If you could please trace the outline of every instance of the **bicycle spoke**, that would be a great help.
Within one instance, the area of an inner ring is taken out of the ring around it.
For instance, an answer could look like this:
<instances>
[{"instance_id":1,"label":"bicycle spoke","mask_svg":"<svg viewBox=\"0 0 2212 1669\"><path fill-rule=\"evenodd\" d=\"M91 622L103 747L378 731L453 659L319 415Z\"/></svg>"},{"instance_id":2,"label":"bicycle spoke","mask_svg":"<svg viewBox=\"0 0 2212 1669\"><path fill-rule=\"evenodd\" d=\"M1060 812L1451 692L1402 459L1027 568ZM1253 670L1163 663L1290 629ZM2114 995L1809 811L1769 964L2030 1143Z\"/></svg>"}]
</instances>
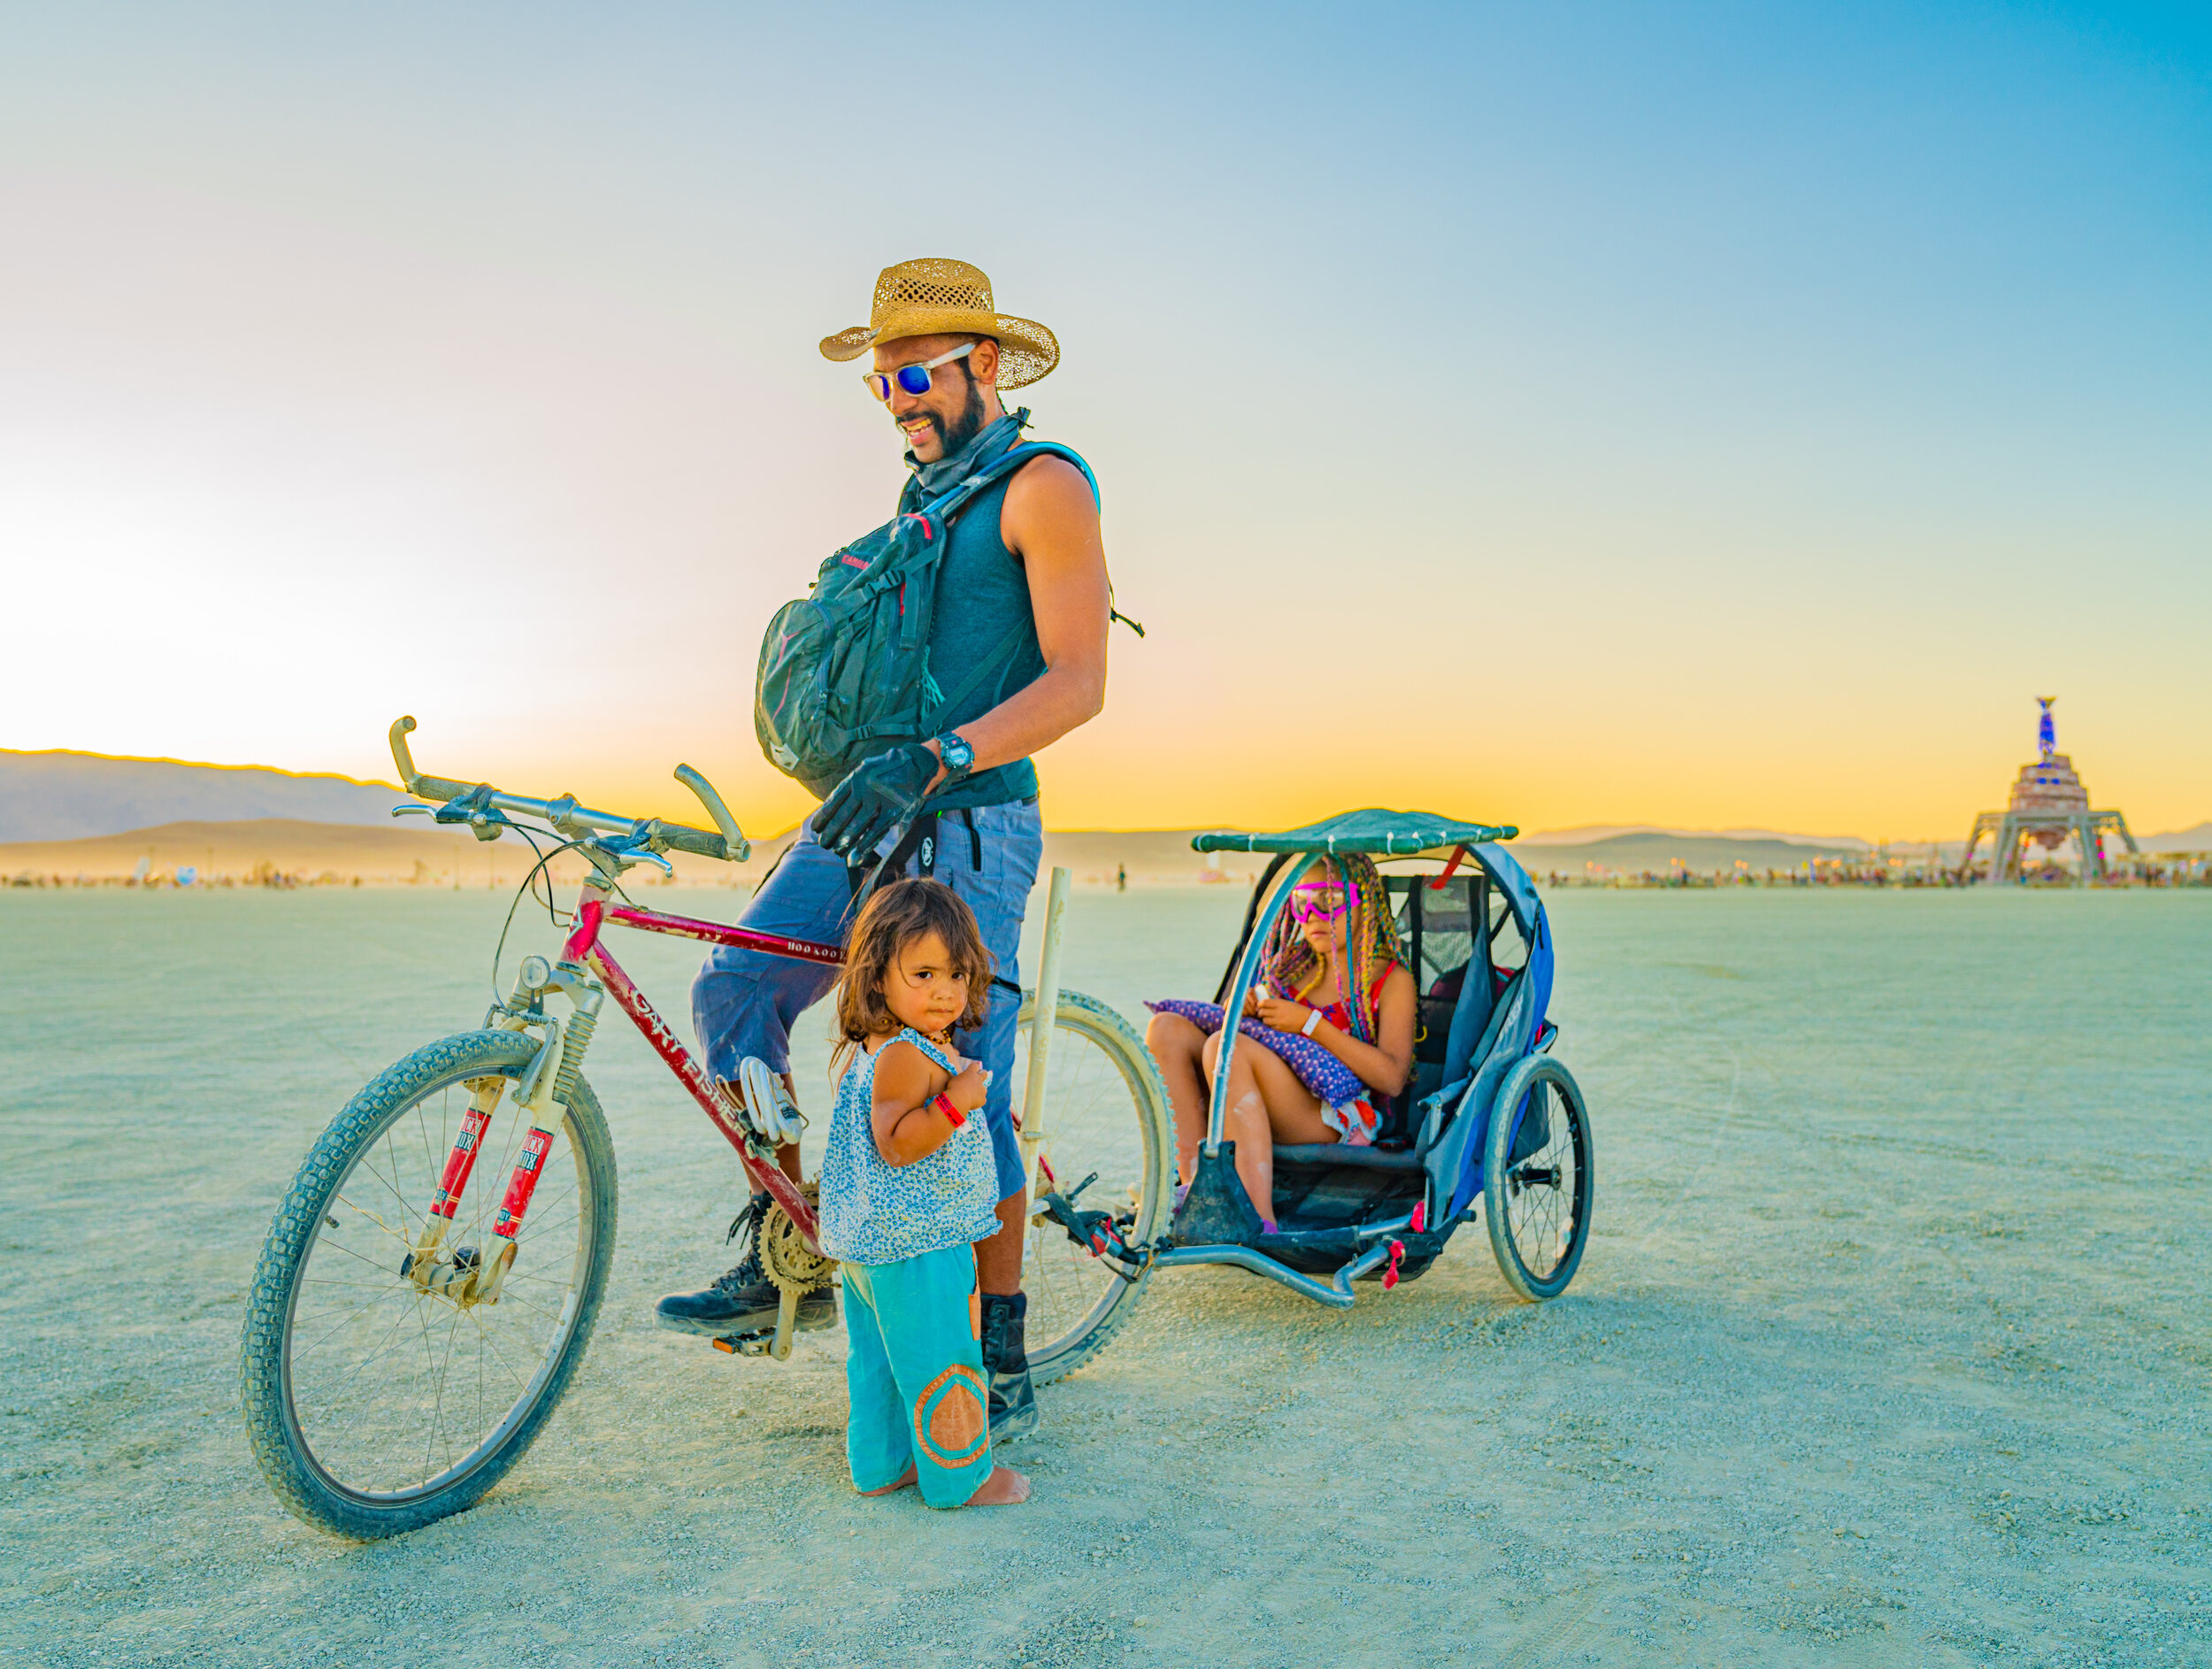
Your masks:
<instances>
[{"instance_id":1,"label":"bicycle spoke","mask_svg":"<svg viewBox=\"0 0 2212 1669\"><path fill-rule=\"evenodd\" d=\"M460 1314L457 1311L447 1329L445 1349L441 1355L428 1434L425 1448L425 1465L429 1465L442 1427L441 1421L447 1371L450 1362L453 1341L458 1331ZM446 1447L446 1460L449 1468L452 1463L449 1442Z\"/></svg>"}]
</instances>

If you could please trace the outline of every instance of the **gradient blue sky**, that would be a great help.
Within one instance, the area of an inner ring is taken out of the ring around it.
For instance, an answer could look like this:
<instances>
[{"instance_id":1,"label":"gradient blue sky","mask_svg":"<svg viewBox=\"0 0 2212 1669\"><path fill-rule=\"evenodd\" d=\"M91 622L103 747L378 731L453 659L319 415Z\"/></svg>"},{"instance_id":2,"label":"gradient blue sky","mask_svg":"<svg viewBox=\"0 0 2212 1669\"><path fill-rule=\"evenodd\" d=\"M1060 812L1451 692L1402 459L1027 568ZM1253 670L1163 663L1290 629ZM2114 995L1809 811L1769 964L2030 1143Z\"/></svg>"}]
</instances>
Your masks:
<instances>
[{"instance_id":1,"label":"gradient blue sky","mask_svg":"<svg viewBox=\"0 0 2212 1669\"><path fill-rule=\"evenodd\" d=\"M863 317L876 268L914 254L961 255L993 273L1002 307L1051 324L1066 360L1024 398L1099 468L1119 596L1153 635L1117 642L1109 714L1047 757L1048 815L1063 827L1269 821L1380 801L1542 826L1636 820L1957 837L2029 751L2035 695L2059 692L2061 729L2098 798L2157 828L2212 815L2212 27L2206 9L2037 6L777 7L208 7L11 9L0 81L0 535L16 627L0 677L0 742L379 773L388 719L414 711L426 767L677 811L676 758L720 779L750 825L787 824L803 801L758 759L748 714L758 631L831 547L883 519L900 475L892 429L815 340Z\"/></svg>"}]
</instances>

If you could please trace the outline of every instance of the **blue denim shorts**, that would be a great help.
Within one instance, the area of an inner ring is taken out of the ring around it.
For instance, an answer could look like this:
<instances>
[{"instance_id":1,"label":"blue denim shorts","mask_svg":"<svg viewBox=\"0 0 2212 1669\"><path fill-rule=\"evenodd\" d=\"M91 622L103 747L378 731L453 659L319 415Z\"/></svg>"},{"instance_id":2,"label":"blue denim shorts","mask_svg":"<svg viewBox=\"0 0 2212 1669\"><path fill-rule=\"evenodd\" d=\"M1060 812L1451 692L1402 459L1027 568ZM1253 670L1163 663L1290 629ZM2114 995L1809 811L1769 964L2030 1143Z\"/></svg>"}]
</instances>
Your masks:
<instances>
[{"instance_id":1,"label":"blue denim shorts","mask_svg":"<svg viewBox=\"0 0 2212 1669\"><path fill-rule=\"evenodd\" d=\"M818 965L731 947L710 951L692 988L695 1029L711 1073L734 1081L741 1059L756 1055L777 1073L788 1072L790 1030L799 1015L830 992L838 972ZM1042 857L1041 817L1035 801L942 812L933 878L949 885L973 910L997 978L1019 988L1018 949L1025 907ZM852 894L845 861L818 843L810 815L796 840L744 910L739 924L760 932L843 945L849 927ZM1012 1073L1020 1000L1014 991L995 984L984 1025L976 1032L955 1034L961 1053L980 1059L993 1075L984 1110L994 1153L1001 1200L1022 1192L1025 1177L1012 1123Z\"/></svg>"}]
</instances>

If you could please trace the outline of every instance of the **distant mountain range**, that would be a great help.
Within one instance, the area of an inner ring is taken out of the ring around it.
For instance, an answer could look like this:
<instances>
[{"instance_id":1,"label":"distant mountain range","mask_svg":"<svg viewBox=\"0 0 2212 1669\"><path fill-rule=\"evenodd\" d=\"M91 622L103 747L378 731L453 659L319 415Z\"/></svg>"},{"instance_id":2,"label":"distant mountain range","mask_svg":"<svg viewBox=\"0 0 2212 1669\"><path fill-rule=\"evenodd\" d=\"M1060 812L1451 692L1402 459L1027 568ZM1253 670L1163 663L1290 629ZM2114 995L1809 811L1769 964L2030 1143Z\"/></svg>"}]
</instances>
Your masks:
<instances>
[{"instance_id":1,"label":"distant mountain range","mask_svg":"<svg viewBox=\"0 0 2212 1669\"><path fill-rule=\"evenodd\" d=\"M2170 853L2190 853L2212 851L2212 821L2207 821L2187 829L2138 837L2139 843L2146 852Z\"/></svg>"},{"instance_id":2,"label":"distant mountain range","mask_svg":"<svg viewBox=\"0 0 2212 1669\"><path fill-rule=\"evenodd\" d=\"M1674 839L1775 842L1813 849L1825 853L1869 850L1873 843L1855 835L1821 836L1758 828L1701 829L1649 825L1586 825L1559 830L1536 831L1523 834L1517 846L1556 846L1586 845L1632 836L1660 836Z\"/></svg>"},{"instance_id":3,"label":"distant mountain range","mask_svg":"<svg viewBox=\"0 0 2212 1669\"><path fill-rule=\"evenodd\" d=\"M0 842L42 842L100 836L180 822L225 822L273 819L331 824L390 826L390 807L407 797L398 788L332 774L297 774L259 766L224 766L165 759L134 758L58 750L32 752L0 749Z\"/></svg>"},{"instance_id":4,"label":"distant mountain range","mask_svg":"<svg viewBox=\"0 0 2212 1669\"><path fill-rule=\"evenodd\" d=\"M1509 848L1526 868L1538 873L1582 873L1590 868L1619 873L1664 873L1677 863L1694 872L1731 871L1739 862L1753 872L1793 870L1817 858L1856 857L1869 850L1867 842L1855 840L1848 844L1809 842L1802 838L1774 834L1748 836L1648 830L1565 842L1544 835L1513 841Z\"/></svg>"},{"instance_id":5,"label":"distant mountain range","mask_svg":"<svg viewBox=\"0 0 2212 1669\"><path fill-rule=\"evenodd\" d=\"M114 835L183 823L200 825L280 819L289 823L391 828L390 808L407 796L396 787L342 776L61 750L0 750L0 843L53 842ZM1532 870L1581 871L1589 865L1617 872L1663 871L1678 862L1697 872L1732 868L1738 861L1755 870L1793 868L1814 857L1850 856L1870 850L1870 842L1852 835L1809 835L1763 828L1694 829L1650 825L1594 825L1528 834L1511 844ZM1134 876L1200 868L1185 831L1102 832L1056 831L1057 861L1108 873L1125 864ZM2138 837L2146 851L2212 851L2212 820L2185 830ZM771 852L782 845L780 838L756 843Z\"/></svg>"}]
</instances>

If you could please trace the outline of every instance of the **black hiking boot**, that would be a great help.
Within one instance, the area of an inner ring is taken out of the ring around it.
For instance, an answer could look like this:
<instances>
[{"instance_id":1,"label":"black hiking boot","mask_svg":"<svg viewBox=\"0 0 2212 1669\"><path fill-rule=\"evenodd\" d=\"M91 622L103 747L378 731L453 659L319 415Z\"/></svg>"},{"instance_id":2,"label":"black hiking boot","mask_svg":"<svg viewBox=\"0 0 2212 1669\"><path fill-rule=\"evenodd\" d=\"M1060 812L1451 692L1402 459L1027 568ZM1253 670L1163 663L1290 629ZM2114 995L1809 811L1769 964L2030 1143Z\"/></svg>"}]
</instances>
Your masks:
<instances>
[{"instance_id":1,"label":"black hiking boot","mask_svg":"<svg viewBox=\"0 0 2212 1669\"><path fill-rule=\"evenodd\" d=\"M1010 1296L982 1295L982 1362L990 1377L988 1397L990 1439L995 1446L1033 1434L1040 1419L1025 1354L1026 1294L1018 1293Z\"/></svg>"},{"instance_id":2,"label":"black hiking boot","mask_svg":"<svg viewBox=\"0 0 2212 1669\"><path fill-rule=\"evenodd\" d=\"M656 1324L664 1329L712 1337L724 1337L773 1330L780 1314L780 1291L765 1275L757 1248L757 1222L770 1207L771 1196L757 1193L732 1224L727 1240L734 1241L741 1232L748 1235L748 1250L740 1263L703 1290L667 1295L656 1306ZM837 1318L835 1298L826 1282L799 1297L794 1326L797 1331L816 1330L833 1325Z\"/></svg>"}]
</instances>

